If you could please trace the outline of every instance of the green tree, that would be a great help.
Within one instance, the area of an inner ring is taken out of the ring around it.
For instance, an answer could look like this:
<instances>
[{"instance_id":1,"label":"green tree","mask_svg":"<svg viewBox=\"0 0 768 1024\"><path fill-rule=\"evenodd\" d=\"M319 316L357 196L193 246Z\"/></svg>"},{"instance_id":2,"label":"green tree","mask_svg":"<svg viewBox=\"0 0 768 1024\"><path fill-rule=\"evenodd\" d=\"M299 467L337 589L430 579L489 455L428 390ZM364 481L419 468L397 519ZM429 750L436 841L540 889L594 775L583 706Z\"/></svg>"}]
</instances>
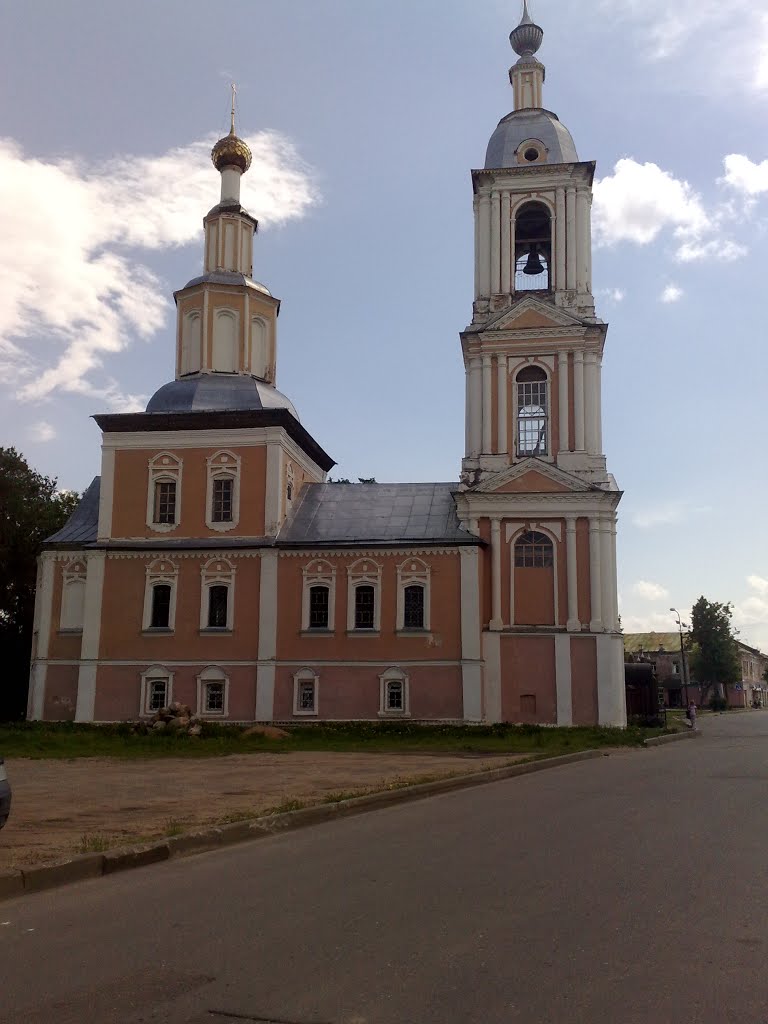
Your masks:
<instances>
[{"instance_id":1,"label":"green tree","mask_svg":"<svg viewBox=\"0 0 768 1024\"><path fill-rule=\"evenodd\" d=\"M718 697L727 700L727 685L740 679L740 661L732 625L732 607L730 603L711 602L701 596L692 608L690 636L691 644L690 663L692 675L702 684L702 703L707 703L710 691L713 686Z\"/></svg>"},{"instance_id":2,"label":"green tree","mask_svg":"<svg viewBox=\"0 0 768 1024\"><path fill-rule=\"evenodd\" d=\"M3 679L0 685L0 720L23 717L26 706L38 556L44 540L62 527L76 506L80 497L77 493L57 490L57 480L37 474L15 448L0 448L0 650L2 654Z\"/></svg>"}]
</instances>

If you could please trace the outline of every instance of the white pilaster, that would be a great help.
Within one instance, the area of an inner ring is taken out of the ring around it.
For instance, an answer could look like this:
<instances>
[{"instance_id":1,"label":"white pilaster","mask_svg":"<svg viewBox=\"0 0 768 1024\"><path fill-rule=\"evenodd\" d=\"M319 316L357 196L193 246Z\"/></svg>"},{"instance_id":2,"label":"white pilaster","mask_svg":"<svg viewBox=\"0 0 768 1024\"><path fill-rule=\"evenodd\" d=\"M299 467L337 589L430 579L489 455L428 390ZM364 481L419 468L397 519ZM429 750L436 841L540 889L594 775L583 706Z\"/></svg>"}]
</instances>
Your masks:
<instances>
[{"instance_id":1,"label":"white pilaster","mask_svg":"<svg viewBox=\"0 0 768 1024\"><path fill-rule=\"evenodd\" d=\"M501 523L499 517L491 518L492 577L492 617L488 628L493 631L498 631L503 629L501 601Z\"/></svg>"},{"instance_id":2,"label":"white pilaster","mask_svg":"<svg viewBox=\"0 0 768 1024\"><path fill-rule=\"evenodd\" d=\"M501 667L501 658L500 647L501 637L498 632L486 632L482 635L484 663L484 717L487 722L493 723L502 721Z\"/></svg>"},{"instance_id":3,"label":"white pilaster","mask_svg":"<svg viewBox=\"0 0 768 1024\"><path fill-rule=\"evenodd\" d=\"M598 719L601 726L617 727L621 728L626 726L626 702L624 678L624 669L623 638L619 635L601 635L596 638L597 648Z\"/></svg>"},{"instance_id":4,"label":"white pilaster","mask_svg":"<svg viewBox=\"0 0 768 1024\"><path fill-rule=\"evenodd\" d=\"M581 627L578 609L578 590L577 525L575 516L566 516L566 549L567 571L568 608L567 619L567 628L569 632L579 632Z\"/></svg>"},{"instance_id":5,"label":"white pilaster","mask_svg":"<svg viewBox=\"0 0 768 1024\"><path fill-rule=\"evenodd\" d=\"M559 452L569 452L570 441L569 434L569 392L568 353L561 350L558 354L558 398L559 420Z\"/></svg>"},{"instance_id":6,"label":"white pilaster","mask_svg":"<svg viewBox=\"0 0 768 1024\"><path fill-rule=\"evenodd\" d=\"M501 292L507 294L512 293L511 256L511 231L510 208L510 190L503 190L501 198Z\"/></svg>"},{"instance_id":7,"label":"white pilaster","mask_svg":"<svg viewBox=\"0 0 768 1024\"><path fill-rule=\"evenodd\" d=\"M500 283L500 194L495 190L491 196L491 294L498 294L501 290Z\"/></svg>"},{"instance_id":8,"label":"white pilaster","mask_svg":"<svg viewBox=\"0 0 768 1024\"><path fill-rule=\"evenodd\" d=\"M483 389L482 400L482 454L492 454L492 358L490 354L482 354L482 385Z\"/></svg>"},{"instance_id":9,"label":"white pilaster","mask_svg":"<svg viewBox=\"0 0 768 1024\"><path fill-rule=\"evenodd\" d=\"M571 638L566 634L558 634L554 636L555 644L555 666L556 686L557 726L570 727L573 723L572 701Z\"/></svg>"},{"instance_id":10,"label":"white pilaster","mask_svg":"<svg viewBox=\"0 0 768 1024\"><path fill-rule=\"evenodd\" d=\"M27 715L30 720L39 720L43 719L47 670L47 660L50 641L55 567L56 563L53 555L48 553L40 555L33 624L33 643Z\"/></svg>"},{"instance_id":11,"label":"white pilaster","mask_svg":"<svg viewBox=\"0 0 768 1024\"><path fill-rule=\"evenodd\" d=\"M491 204L489 195L484 194L479 197L479 219L480 223L479 234L479 262L480 266L479 281L480 295L487 298L491 293Z\"/></svg>"},{"instance_id":12,"label":"white pilaster","mask_svg":"<svg viewBox=\"0 0 768 1024\"><path fill-rule=\"evenodd\" d=\"M587 194L586 225L586 290L590 295L592 292L592 262L593 258L592 249L592 233L591 218L593 197L591 190Z\"/></svg>"},{"instance_id":13,"label":"white pilaster","mask_svg":"<svg viewBox=\"0 0 768 1024\"><path fill-rule=\"evenodd\" d=\"M474 242L474 294L476 299L481 295L481 273L480 268L481 264L480 253L480 198L476 194L473 198Z\"/></svg>"},{"instance_id":14,"label":"white pilaster","mask_svg":"<svg viewBox=\"0 0 768 1024\"><path fill-rule=\"evenodd\" d=\"M209 291L207 287L203 293L202 331L202 344L201 369L210 369L211 363L211 352L209 322Z\"/></svg>"},{"instance_id":15,"label":"white pilaster","mask_svg":"<svg viewBox=\"0 0 768 1024\"><path fill-rule=\"evenodd\" d=\"M588 222L589 218L588 193L584 188L577 190L576 196L577 210L577 290L582 294L587 291L588 259L589 255L588 249L589 239Z\"/></svg>"},{"instance_id":16,"label":"white pilaster","mask_svg":"<svg viewBox=\"0 0 768 1024\"><path fill-rule=\"evenodd\" d=\"M279 531L281 523L283 490L281 475L282 462L281 453L281 446L277 443L267 443L267 452L266 482L265 491L265 536L275 536Z\"/></svg>"},{"instance_id":17,"label":"white pilaster","mask_svg":"<svg viewBox=\"0 0 768 1024\"><path fill-rule=\"evenodd\" d=\"M590 578L590 590L591 610L590 631L599 633L603 628L601 603L602 599L601 546L601 537L600 522L596 516L590 516L589 521Z\"/></svg>"},{"instance_id":18,"label":"white pilaster","mask_svg":"<svg viewBox=\"0 0 768 1024\"><path fill-rule=\"evenodd\" d=\"M596 399L597 447L598 454L603 454L602 417L602 360L598 357L596 368Z\"/></svg>"},{"instance_id":19,"label":"white pilaster","mask_svg":"<svg viewBox=\"0 0 768 1024\"><path fill-rule=\"evenodd\" d=\"M598 443L597 415L598 411L597 390L597 370L596 353L592 351L587 351L584 356L584 387L585 397L584 401L585 435L585 446L588 454L599 454Z\"/></svg>"},{"instance_id":20,"label":"white pilaster","mask_svg":"<svg viewBox=\"0 0 768 1024\"><path fill-rule=\"evenodd\" d=\"M607 631L612 631L615 627L612 611L614 601L613 594L614 590L612 578L612 544L611 523L604 519L599 521L601 546L601 611L603 622L603 628Z\"/></svg>"},{"instance_id":21,"label":"white pilaster","mask_svg":"<svg viewBox=\"0 0 768 1024\"><path fill-rule=\"evenodd\" d=\"M555 262L556 269L555 286L558 291L566 288L566 214L565 191L564 187L559 186L556 191L555 245L556 243Z\"/></svg>"},{"instance_id":22,"label":"white pilaster","mask_svg":"<svg viewBox=\"0 0 768 1024\"><path fill-rule=\"evenodd\" d=\"M480 614L479 569L479 549L475 547L462 547L460 554L462 674L463 706L464 720L477 721L482 719L481 629Z\"/></svg>"},{"instance_id":23,"label":"white pilaster","mask_svg":"<svg viewBox=\"0 0 768 1024\"><path fill-rule=\"evenodd\" d=\"M498 412L497 421L498 435L497 452L501 454L507 454L509 449L508 440L508 361L506 355L497 354L497 400Z\"/></svg>"},{"instance_id":24,"label":"white pilaster","mask_svg":"<svg viewBox=\"0 0 768 1024\"><path fill-rule=\"evenodd\" d=\"M470 385L471 397L471 420L470 429L471 437L470 454L472 458L478 458L482 450L482 409L483 405L482 378L482 364L479 356L473 356L470 360L470 373L471 381Z\"/></svg>"},{"instance_id":25,"label":"white pilaster","mask_svg":"<svg viewBox=\"0 0 768 1024\"><path fill-rule=\"evenodd\" d=\"M611 541L611 567L612 599L611 607L612 615L612 628L617 631L620 629L618 604L617 554L617 526L615 512L612 516L610 525Z\"/></svg>"},{"instance_id":26,"label":"white pilaster","mask_svg":"<svg viewBox=\"0 0 768 1024\"><path fill-rule=\"evenodd\" d=\"M471 375L471 362L468 362L465 368L465 458L471 457L472 445L472 398Z\"/></svg>"},{"instance_id":27,"label":"white pilaster","mask_svg":"<svg viewBox=\"0 0 768 1024\"><path fill-rule=\"evenodd\" d=\"M274 716L275 662L277 650L277 619L278 597L277 593L278 573L278 551L267 551L262 554L260 561L260 582L258 636L258 657L259 663L257 670L255 717L257 721L271 721Z\"/></svg>"},{"instance_id":28,"label":"white pilaster","mask_svg":"<svg viewBox=\"0 0 768 1024\"><path fill-rule=\"evenodd\" d=\"M574 428L575 432L574 447L576 451L585 451L585 417L584 400L585 396L584 377L584 350L576 350L574 354Z\"/></svg>"},{"instance_id":29,"label":"white pilaster","mask_svg":"<svg viewBox=\"0 0 768 1024\"><path fill-rule=\"evenodd\" d=\"M102 446L101 475L99 498L98 526L97 535L99 540L111 538L114 492L115 449Z\"/></svg>"},{"instance_id":30,"label":"white pilaster","mask_svg":"<svg viewBox=\"0 0 768 1024\"><path fill-rule=\"evenodd\" d=\"M102 598L104 582L106 555L102 550L87 554L86 565L87 571L84 604L83 628L81 644L81 662L78 675L78 684L75 717L76 722L89 722L94 720L95 706L97 663L99 652Z\"/></svg>"},{"instance_id":31,"label":"white pilaster","mask_svg":"<svg viewBox=\"0 0 768 1024\"><path fill-rule=\"evenodd\" d=\"M576 289L577 261L576 222L576 188L570 185L566 190L566 230L567 234L566 257L566 287L570 290Z\"/></svg>"}]
</instances>

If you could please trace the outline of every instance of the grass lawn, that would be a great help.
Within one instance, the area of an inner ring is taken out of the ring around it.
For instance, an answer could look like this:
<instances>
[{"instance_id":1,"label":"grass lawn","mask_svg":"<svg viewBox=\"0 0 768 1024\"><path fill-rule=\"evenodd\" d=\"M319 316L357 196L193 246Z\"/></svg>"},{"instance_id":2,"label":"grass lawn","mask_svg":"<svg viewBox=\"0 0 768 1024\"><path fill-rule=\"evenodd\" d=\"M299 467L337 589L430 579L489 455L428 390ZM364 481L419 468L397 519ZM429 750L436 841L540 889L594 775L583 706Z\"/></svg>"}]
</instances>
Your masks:
<instances>
[{"instance_id":1,"label":"grass lawn","mask_svg":"<svg viewBox=\"0 0 768 1024\"><path fill-rule=\"evenodd\" d=\"M245 736L245 727L205 723L200 738L174 734L140 735L132 733L130 724L98 725L59 723L24 722L0 724L0 756L8 758L61 759L90 757L141 758L176 757L212 757L243 753L309 751L391 753L526 754L548 756L601 747L638 746L650 736L659 734L663 730L632 727L625 730L594 727L556 728L522 725L465 726L459 725L421 725L407 722L353 723L290 727L288 738L274 739L256 735Z\"/></svg>"}]
</instances>

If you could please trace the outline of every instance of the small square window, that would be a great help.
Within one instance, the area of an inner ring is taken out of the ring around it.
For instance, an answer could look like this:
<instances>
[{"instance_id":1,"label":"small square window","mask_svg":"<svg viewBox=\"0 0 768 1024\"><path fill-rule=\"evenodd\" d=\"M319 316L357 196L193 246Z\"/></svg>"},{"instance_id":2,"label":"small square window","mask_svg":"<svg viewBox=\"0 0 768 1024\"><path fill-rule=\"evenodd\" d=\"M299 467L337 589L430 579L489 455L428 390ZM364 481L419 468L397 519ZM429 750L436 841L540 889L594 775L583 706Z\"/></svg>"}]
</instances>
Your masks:
<instances>
[{"instance_id":1,"label":"small square window","mask_svg":"<svg viewBox=\"0 0 768 1024\"><path fill-rule=\"evenodd\" d=\"M404 693L403 682L399 680L392 680L387 683L386 696L386 709L389 711L402 711L404 707Z\"/></svg>"}]
</instances>

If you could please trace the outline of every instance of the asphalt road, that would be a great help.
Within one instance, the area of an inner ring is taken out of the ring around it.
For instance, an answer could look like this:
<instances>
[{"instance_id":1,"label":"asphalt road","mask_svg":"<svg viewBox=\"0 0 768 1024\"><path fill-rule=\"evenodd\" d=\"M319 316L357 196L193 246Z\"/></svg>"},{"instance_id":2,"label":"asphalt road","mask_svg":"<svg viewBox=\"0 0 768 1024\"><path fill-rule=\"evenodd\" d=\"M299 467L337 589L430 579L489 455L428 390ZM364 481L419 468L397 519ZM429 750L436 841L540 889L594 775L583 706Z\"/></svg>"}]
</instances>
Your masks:
<instances>
[{"instance_id":1,"label":"asphalt road","mask_svg":"<svg viewBox=\"0 0 768 1024\"><path fill-rule=\"evenodd\" d=\"M150 867L0 904L0 1021L27 1024L134 1024L152 1021L187 1024L281 1021L302 1024L508 1024L646 1024L766 1024L768 1020L768 710L703 720L704 738L645 751L624 753L380 811L217 852Z\"/></svg>"}]
</instances>

